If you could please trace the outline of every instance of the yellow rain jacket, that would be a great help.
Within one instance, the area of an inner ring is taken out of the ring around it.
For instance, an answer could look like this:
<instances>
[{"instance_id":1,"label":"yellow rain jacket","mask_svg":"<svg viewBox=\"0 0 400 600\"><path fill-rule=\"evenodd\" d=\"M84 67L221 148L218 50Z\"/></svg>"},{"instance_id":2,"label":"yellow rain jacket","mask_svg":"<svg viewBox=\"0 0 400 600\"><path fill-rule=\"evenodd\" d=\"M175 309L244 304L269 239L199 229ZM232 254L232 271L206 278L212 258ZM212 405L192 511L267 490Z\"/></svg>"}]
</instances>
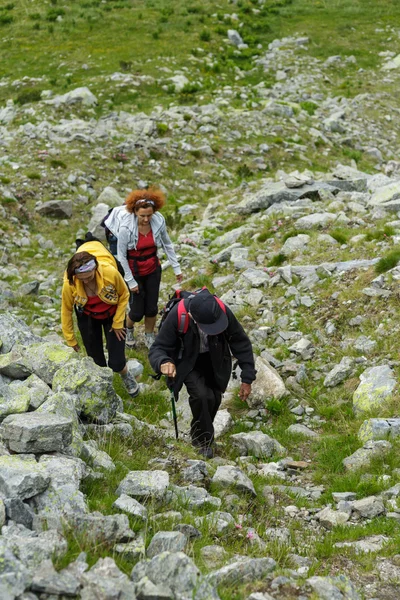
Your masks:
<instances>
[{"instance_id":1,"label":"yellow rain jacket","mask_svg":"<svg viewBox=\"0 0 400 600\"><path fill-rule=\"evenodd\" d=\"M112 325L113 329L120 329L124 327L125 314L130 294L124 279L118 271L115 259L105 246L99 242L94 241L86 243L79 247L78 252L86 251L96 257L99 264L96 273L96 284L98 292L98 297L104 302L111 305L117 305L117 309L114 315ZM72 316L74 305L78 307L84 307L87 301L87 296L85 292L84 286L81 280L74 278L74 284L70 285L65 271L62 292L61 319L63 335L68 345L73 347L78 344L74 333Z\"/></svg>"}]
</instances>

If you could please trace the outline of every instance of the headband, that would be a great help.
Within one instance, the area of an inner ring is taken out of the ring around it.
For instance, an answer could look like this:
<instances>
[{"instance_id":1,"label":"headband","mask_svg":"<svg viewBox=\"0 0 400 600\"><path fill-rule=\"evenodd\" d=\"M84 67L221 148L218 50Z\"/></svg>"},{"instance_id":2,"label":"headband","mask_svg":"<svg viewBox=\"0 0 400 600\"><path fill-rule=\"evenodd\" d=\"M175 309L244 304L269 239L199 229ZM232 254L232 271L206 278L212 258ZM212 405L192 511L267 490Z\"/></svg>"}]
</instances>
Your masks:
<instances>
[{"instance_id":1,"label":"headband","mask_svg":"<svg viewBox=\"0 0 400 600\"><path fill-rule=\"evenodd\" d=\"M83 273L91 271L96 268L96 263L94 259L92 259L77 268L75 268L75 272L76 274L81 273Z\"/></svg>"},{"instance_id":2,"label":"headband","mask_svg":"<svg viewBox=\"0 0 400 600\"><path fill-rule=\"evenodd\" d=\"M154 207L155 207L155 204L153 200L144 199L140 199L136 201L135 206L137 206L139 204L145 203L149 204Z\"/></svg>"}]
</instances>

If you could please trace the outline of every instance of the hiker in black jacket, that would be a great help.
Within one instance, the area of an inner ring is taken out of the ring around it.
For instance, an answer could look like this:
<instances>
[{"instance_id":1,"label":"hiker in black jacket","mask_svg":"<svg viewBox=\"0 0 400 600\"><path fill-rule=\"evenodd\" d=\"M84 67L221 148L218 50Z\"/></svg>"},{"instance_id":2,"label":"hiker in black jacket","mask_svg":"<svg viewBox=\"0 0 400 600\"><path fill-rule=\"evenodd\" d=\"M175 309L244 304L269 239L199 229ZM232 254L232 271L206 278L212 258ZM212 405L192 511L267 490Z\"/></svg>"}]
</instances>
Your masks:
<instances>
[{"instance_id":1,"label":"hiker in black jacket","mask_svg":"<svg viewBox=\"0 0 400 600\"><path fill-rule=\"evenodd\" d=\"M163 324L149 353L149 360L156 373L160 373L168 377L168 385L174 392L176 400L184 383L189 394L189 402L193 417L191 424L191 434L192 442L207 459L213 456L212 446L214 435L213 421L221 402L222 394L226 389L231 375L232 367L231 353L238 361L241 371L241 385L239 393L240 398L245 401L251 392L251 385L256 375L251 342L231 310L227 306L223 311L217 300L208 290L204 289L193 297L182 301L188 314L189 324L186 334L179 334L178 315L178 305L174 306Z\"/></svg>"}]
</instances>

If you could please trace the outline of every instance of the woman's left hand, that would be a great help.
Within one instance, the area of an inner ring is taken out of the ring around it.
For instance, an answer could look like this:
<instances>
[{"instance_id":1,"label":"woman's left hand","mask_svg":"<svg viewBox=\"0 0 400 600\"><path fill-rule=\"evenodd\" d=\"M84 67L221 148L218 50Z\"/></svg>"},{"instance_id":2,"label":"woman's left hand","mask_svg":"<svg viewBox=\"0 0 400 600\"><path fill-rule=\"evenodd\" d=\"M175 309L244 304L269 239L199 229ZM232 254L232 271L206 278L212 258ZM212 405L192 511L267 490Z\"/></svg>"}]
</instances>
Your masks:
<instances>
[{"instance_id":1,"label":"woman's left hand","mask_svg":"<svg viewBox=\"0 0 400 600\"><path fill-rule=\"evenodd\" d=\"M177 282L180 283L182 282L183 278L183 274L178 274L180 275L176 275Z\"/></svg>"},{"instance_id":2,"label":"woman's left hand","mask_svg":"<svg viewBox=\"0 0 400 600\"><path fill-rule=\"evenodd\" d=\"M126 332L125 328L118 329L112 328L109 330L114 332L118 340L119 341L123 341L126 337Z\"/></svg>"}]
</instances>

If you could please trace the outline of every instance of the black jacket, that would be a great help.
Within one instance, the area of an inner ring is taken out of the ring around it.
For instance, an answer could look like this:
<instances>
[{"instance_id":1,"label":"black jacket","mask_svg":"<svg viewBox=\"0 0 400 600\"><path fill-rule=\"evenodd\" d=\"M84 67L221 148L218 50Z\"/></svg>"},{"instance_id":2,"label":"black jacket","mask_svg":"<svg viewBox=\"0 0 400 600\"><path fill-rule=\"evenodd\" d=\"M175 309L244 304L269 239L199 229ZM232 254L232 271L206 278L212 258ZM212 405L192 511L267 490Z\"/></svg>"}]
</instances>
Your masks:
<instances>
[{"instance_id":1,"label":"black jacket","mask_svg":"<svg viewBox=\"0 0 400 600\"><path fill-rule=\"evenodd\" d=\"M149 362L156 373L160 373L161 365L166 362L171 362L175 364L177 373L175 379L168 382L169 387L178 394L187 376L193 369L199 354L200 344L200 338L197 326L189 316L189 328L185 334L178 334L178 305L175 305L164 322L149 352ZM243 328L230 309L226 306L226 314L228 318L228 328L222 333L215 336L208 336L209 349L215 381L219 391L224 392L230 379L232 368L232 362L231 353L238 361L241 371L241 378L242 382L251 384L254 380L256 375L253 353L251 343Z\"/></svg>"}]
</instances>

